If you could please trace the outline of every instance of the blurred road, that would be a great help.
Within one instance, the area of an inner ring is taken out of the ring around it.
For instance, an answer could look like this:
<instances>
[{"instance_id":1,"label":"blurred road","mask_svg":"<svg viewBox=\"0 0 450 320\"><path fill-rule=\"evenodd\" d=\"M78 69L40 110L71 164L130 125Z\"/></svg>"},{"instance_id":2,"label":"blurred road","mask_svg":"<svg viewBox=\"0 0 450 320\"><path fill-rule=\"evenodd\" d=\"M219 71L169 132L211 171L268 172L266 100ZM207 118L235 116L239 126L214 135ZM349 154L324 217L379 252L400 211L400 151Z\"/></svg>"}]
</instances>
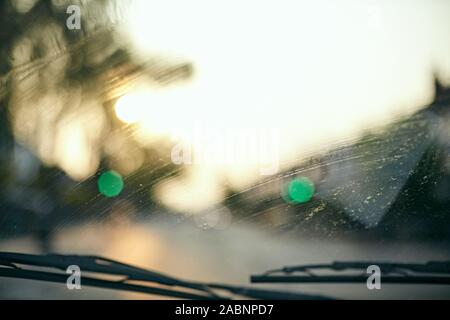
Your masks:
<instances>
[{"instance_id":1,"label":"blurred road","mask_svg":"<svg viewBox=\"0 0 450 320\"><path fill-rule=\"evenodd\" d=\"M95 254L104 256L187 279L240 284L248 284L250 274L255 274L284 265L327 262L335 260L367 260L398 261L406 262L450 259L450 252L447 244L427 243L386 243L380 242L366 243L358 242L304 239L265 233L249 225L239 224L233 225L225 231L204 230L188 220L181 221L173 217L165 219L155 218L137 223L125 222L104 224L92 224L60 230L54 240L55 252L67 254ZM408 299L450 299L450 288L443 286L400 286L386 285L382 285L382 289L369 291L364 284L358 285L272 285L281 289L325 294L342 298L385 299L403 298ZM70 291L63 285L41 283L33 281L6 279L0 279L0 298L12 299L16 298L37 299L83 299L94 298L98 299L133 298L141 299L160 298L145 295L84 287L79 291ZM0 242L0 251L38 252L38 246L28 237Z\"/></svg>"}]
</instances>

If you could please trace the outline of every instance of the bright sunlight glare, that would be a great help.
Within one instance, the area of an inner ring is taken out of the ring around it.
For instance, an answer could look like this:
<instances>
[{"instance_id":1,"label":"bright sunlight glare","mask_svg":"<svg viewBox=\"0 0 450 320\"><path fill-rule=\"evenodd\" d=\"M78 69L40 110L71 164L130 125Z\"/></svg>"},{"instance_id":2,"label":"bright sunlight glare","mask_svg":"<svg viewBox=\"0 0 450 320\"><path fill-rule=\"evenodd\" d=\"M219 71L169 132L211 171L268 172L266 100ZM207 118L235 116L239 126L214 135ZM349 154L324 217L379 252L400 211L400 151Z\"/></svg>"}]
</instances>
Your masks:
<instances>
[{"instance_id":1,"label":"bright sunlight glare","mask_svg":"<svg viewBox=\"0 0 450 320\"><path fill-rule=\"evenodd\" d=\"M368 129L393 120L396 115L412 113L432 99L432 68L439 68L445 80L450 78L450 43L442 40L450 38L450 24L445 13L450 11L450 2L437 1L430 5L428 1L415 0L413 5L407 6L390 1L346 1L346 6L337 6L334 1L244 1L232 0L213 3L207 0L175 1L135 0L135 7L128 24L128 34L133 41L139 54L161 53L184 58L194 64L195 77L187 87L134 93L124 96L117 102L115 111L119 119L128 123L135 123L145 132L171 135L177 128L190 128L199 124L215 128L259 128L276 127L280 132L279 154L285 167L297 161L299 157L334 141L355 136ZM245 169L236 165L225 164L216 168L224 173L231 184L243 187L258 178L258 171Z\"/></svg>"}]
</instances>

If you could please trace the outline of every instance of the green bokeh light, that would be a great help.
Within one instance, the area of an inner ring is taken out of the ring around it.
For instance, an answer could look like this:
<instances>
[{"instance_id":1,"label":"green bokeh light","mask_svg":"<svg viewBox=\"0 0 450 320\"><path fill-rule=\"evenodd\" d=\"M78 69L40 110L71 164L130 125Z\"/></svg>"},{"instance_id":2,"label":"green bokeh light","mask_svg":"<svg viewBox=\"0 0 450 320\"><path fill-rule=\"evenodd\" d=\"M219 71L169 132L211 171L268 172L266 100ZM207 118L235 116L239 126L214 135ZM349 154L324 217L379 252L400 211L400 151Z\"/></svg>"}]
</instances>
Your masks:
<instances>
[{"instance_id":1,"label":"green bokeh light","mask_svg":"<svg viewBox=\"0 0 450 320\"><path fill-rule=\"evenodd\" d=\"M306 177L297 178L292 180L288 185L287 194L290 202L295 203L295 204L308 202L313 196L315 192L314 184L311 180Z\"/></svg>"},{"instance_id":2,"label":"green bokeh light","mask_svg":"<svg viewBox=\"0 0 450 320\"><path fill-rule=\"evenodd\" d=\"M123 179L122 178L120 174L116 172L111 170L112 171L107 171L103 173L102 173L97 182L98 186L99 192L108 197L113 197L119 195L123 189L124 185Z\"/></svg>"}]
</instances>

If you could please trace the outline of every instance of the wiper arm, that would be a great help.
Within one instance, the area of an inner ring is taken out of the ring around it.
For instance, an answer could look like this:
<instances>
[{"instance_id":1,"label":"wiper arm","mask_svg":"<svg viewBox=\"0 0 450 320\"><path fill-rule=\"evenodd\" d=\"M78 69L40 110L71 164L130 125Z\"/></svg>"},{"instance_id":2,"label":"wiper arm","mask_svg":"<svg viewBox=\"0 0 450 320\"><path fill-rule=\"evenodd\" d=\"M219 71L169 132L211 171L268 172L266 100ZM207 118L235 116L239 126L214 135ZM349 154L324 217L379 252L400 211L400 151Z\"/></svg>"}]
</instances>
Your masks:
<instances>
[{"instance_id":1,"label":"wiper arm","mask_svg":"<svg viewBox=\"0 0 450 320\"><path fill-rule=\"evenodd\" d=\"M242 296L255 299L270 300L338 300L335 298L322 295L317 295L309 294L294 292L287 292L275 290L257 289L246 287L226 285L216 284L209 284L208 286L212 288L218 289L222 289L231 293Z\"/></svg>"},{"instance_id":2,"label":"wiper arm","mask_svg":"<svg viewBox=\"0 0 450 320\"><path fill-rule=\"evenodd\" d=\"M214 291L219 290L233 294L256 299L330 299L326 297L296 293L258 289L220 284L195 282L182 280L156 272L147 270L102 257L95 256L61 255L52 254L46 255L38 255L0 252L0 277L18 278L60 283L66 283L68 274L57 272L41 271L25 269L21 266L28 266L44 268L52 268L65 271L70 265L76 265L84 272L123 277L121 280L117 281L85 276L82 277L82 285L145 293L185 299L229 299L229 297L218 294ZM176 287L178 290L131 283L131 281L138 281L148 283L154 283L165 286Z\"/></svg>"},{"instance_id":3,"label":"wiper arm","mask_svg":"<svg viewBox=\"0 0 450 320\"><path fill-rule=\"evenodd\" d=\"M424 263L400 263L371 261L363 262L359 261L341 262L337 261L329 264L315 264L292 266L286 266L279 269L271 270L261 275L255 275L251 276L251 283L362 283L367 281L366 269L371 265L376 265L380 268L382 275L382 281L386 283L409 284L435 284L450 285L450 261L432 261ZM335 274L341 271L347 271L352 270L357 272L357 274ZM313 271L329 270L326 274Z\"/></svg>"},{"instance_id":4,"label":"wiper arm","mask_svg":"<svg viewBox=\"0 0 450 320\"><path fill-rule=\"evenodd\" d=\"M316 269L328 269L338 271L354 269L359 270L366 270L369 265L376 265L383 269L383 273L397 273L400 271L406 271L428 273L450 273L450 261L430 261L422 264L416 263L398 263L374 261L352 261L346 262L336 261L329 264L315 264L292 266L286 266L279 269L271 270L265 273L268 274L282 272L282 273L305 272Z\"/></svg>"}]
</instances>

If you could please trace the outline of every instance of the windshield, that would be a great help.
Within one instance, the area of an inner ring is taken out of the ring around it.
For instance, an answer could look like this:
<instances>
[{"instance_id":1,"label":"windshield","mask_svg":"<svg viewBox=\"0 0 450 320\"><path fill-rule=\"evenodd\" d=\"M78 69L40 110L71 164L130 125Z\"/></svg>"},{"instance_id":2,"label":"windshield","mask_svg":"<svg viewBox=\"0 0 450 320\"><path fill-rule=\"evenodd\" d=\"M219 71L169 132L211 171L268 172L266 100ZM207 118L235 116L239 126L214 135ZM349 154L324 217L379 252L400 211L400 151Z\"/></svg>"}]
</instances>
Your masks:
<instances>
[{"instance_id":1,"label":"windshield","mask_svg":"<svg viewBox=\"0 0 450 320\"><path fill-rule=\"evenodd\" d=\"M421 263L450 260L450 3L444 0L382 1L289 1L159 1L137 0L79 1L9 0L0 2L0 251L37 254L96 255L198 282L249 285L251 275L292 265L330 264L336 261L365 261L385 263ZM393 284L380 290L368 290L365 283L345 285L324 282L319 284L262 283L256 287L348 298L450 298L450 287L417 283L413 287ZM144 294L91 288L72 291L61 285L6 278L0 281L0 298L149 298Z\"/></svg>"}]
</instances>

